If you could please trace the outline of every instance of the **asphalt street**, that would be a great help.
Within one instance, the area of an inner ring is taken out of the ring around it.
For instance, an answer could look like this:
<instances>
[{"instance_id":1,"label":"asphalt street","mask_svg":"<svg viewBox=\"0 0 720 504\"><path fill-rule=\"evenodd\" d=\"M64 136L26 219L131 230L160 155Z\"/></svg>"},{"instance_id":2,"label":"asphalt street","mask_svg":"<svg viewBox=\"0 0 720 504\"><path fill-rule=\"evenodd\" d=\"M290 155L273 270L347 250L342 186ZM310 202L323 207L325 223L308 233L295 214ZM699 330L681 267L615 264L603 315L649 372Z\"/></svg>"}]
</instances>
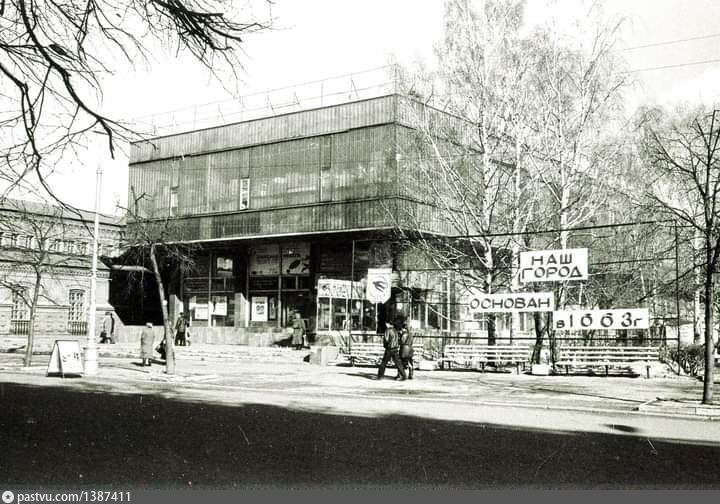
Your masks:
<instances>
[{"instance_id":1,"label":"asphalt street","mask_svg":"<svg viewBox=\"0 0 720 504\"><path fill-rule=\"evenodd\" d=\"M95 378L45 378L43 368L0 371L0 483L9 488L348 488L719 488L720 422L695 418L638 414L634 405L644 397L612 393L612 387L627 389L631 381L585 380L582 376L562 408L542 407L545 401L556 402L562 395L549 393L566 384L559 381L542 396L548 382L525 381L522 376L491 376L474 373L420 373L413 382L376 381L373 368L327 368L300 364L248 365L240 369L198 363L186 380L165 382L159 366L148 371L123 360L106 360ZM503 398L503 383L540 400L524 403ZM660 381L643 380L637 386L674 393ZM695 384L681 381L674 384L676 394ZM460 394L441 394L441 390L459 390Z\"/></svg>"}]
</instances>

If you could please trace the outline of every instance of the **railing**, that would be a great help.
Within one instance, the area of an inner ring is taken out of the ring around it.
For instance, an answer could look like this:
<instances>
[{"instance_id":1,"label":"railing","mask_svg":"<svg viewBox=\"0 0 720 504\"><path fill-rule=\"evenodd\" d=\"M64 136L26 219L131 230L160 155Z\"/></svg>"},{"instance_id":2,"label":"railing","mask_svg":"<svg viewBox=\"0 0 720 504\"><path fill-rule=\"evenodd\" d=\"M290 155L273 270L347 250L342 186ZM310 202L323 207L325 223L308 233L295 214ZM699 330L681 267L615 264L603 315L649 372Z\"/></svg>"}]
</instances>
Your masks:
<instances>
[{"instance_id":1,"label":"railing","mask_svg":"<svg viewBox=\"0 0 720 504\"><path fill-rule=\"evenodd\" d=\"M10 320L10 333L14 335L28 335L30 330L30 320Z\"/></svg>"},{"instance_id":2,"label":"railing","mask_svg":"<svg viewBox=\"0 0 720 504\"><path fill-rule=\"evenodd\" d=\"M67 329L69 334L75 336L79 336L87 334L87 321L68 321L68 327Z\"/></svg>"},{"instance_id":3,"label":"railing","mask_svg":"<svg viewBox=\"0 0 720 504\"><path fill-rule=\"evenodd\" d=\"M276 115L373 98L396 92L398 84L398 69L394 64L378 68L249 94L233 99L200 104L163 113L134 118L136 126L153 135L166 135Z\"/></svg>"}]
</instances>

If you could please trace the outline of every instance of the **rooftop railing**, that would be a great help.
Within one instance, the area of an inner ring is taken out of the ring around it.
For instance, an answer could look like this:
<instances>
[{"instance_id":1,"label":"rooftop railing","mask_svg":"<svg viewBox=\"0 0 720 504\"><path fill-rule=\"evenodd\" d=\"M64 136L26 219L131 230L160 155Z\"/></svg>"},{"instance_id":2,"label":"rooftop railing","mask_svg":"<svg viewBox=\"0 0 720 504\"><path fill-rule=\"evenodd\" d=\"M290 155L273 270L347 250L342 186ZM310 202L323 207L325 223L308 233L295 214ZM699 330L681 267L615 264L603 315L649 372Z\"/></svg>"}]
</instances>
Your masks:
<instances>
[{"instance_id":1,"label":"rooftop railing","mask_svg":"<svg viewBox=\"0 0 720 504\"><path fill-rule=\"evenodd\" d=\"M235 99L224 100L198 104L161 113L134 118L136 128L146 134L157 136L174 134L266 117L352 102L392 94L398 91L399 70L395 64L377 68L293 85L240 96Z\"/></svg>"}]
</instances>

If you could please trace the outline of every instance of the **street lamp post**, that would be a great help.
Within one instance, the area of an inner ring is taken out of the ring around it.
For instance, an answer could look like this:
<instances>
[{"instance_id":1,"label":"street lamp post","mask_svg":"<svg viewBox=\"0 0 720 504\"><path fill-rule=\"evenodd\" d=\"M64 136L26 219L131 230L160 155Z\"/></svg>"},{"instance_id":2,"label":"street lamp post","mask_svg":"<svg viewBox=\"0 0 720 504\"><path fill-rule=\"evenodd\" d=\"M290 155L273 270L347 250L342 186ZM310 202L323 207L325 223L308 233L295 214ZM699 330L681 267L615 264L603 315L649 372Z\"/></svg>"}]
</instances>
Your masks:
<instances>
[{"instance_id":1,"label":"street lamp post","mask_svg":"<svg viewBox=\"0 0 720 504\"><path fill-rule=\"evenodd\" d=\"M90 286L90 293L87 330L87 343L84 354L84 370L86 375L94 375L97 371L97 351L95 334L96 332L96 294L97 272L98 248L99 222L99 209L101 192L102 170L102 162L99 156L98 161L96 176L95 209L93 238L92 245L92 260Z\"/></svg>"}]
</instances>

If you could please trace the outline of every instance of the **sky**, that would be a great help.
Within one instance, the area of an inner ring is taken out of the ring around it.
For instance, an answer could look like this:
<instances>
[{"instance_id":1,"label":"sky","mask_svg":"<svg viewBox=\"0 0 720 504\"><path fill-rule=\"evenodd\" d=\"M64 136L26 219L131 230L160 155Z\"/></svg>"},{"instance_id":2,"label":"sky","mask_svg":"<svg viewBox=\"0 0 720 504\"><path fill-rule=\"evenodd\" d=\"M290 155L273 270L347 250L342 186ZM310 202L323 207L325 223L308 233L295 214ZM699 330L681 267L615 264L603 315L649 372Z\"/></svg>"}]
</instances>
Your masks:
<instances>
[{"instance_id":1,"label":"sky","mask_svg":"<svg viewBox=\"0 0 720 504\"><path fill-rule=\"evenodd\" d=\"M231 93L198 65L173 53L156 55L154 63L104 80L104 111L127 120L182 109L189 115L195 105L232 99L234 94L246 95L336 76L348 76L331 82L349 86L350 74L355 74L355 81L362 82L363 71L381 67L394 60L406 66L433 58L433 45L443 36L443 0L273 0L274 30L247 36L245 67L240 73L242 80ZM670 104L679 101L720 102L720 62L695 65L685 64L720 59L720 2L713 0L605 0L607 15L627 18L619 49L637 82L629 96L630 106L645 103ZM87 209L94 208L95 169L91 162L58 169L51 182L56 191L71 204ZM117 202L124 205L127 197L127 159L121 154L114 160L103 158L101 212L114 213ZM559 26L587 9L580 0L527 0L526 20L531 26L556 18ZM296 94L320 85L297 87ZM218 110L228 110L225 105L218 105ZM257 96L258 103L265 99Z\"/></svg>"}]
</instances>

